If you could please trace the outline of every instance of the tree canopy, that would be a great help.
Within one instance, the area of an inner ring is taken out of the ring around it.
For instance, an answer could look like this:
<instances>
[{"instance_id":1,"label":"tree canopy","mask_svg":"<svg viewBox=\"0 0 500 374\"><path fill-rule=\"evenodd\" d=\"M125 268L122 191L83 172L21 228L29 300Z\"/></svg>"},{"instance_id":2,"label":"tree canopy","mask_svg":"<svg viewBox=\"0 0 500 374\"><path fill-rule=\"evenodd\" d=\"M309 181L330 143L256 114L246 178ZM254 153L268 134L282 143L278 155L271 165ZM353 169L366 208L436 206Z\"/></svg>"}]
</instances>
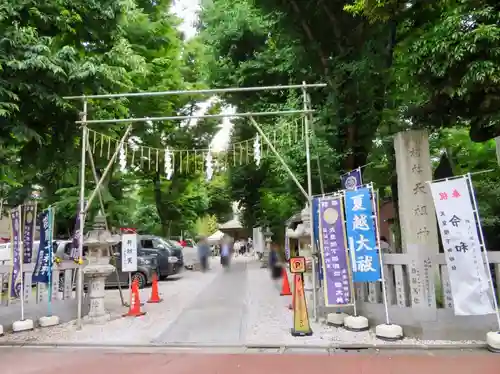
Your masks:
<instances>
[{"instance_id":1,"label":"tree canopy","mask_svg":"<svg viewBox=\"0 0 500 374\"><path fill-rule=\"evenodd\" d=\"M35 186L41 190L40 206L55 205L58 234L70 234L77 209L81 139L81 128L75 122L81 116L82 100L66 101L63 96L132 92L202 89L213 87L249 87L324 82L327 88L308 90L314 114L310 120L312 180L314 194L338 189L341 173L366 165L365 180L373 180L384 198L392 198L397 205L397 180L392 142L394 133L411 128L429 128L434 168L446 156L454 174L495 168L477 179L476 186L489 242L497 243L499 179L493 138L499 135L499 4L490 0L461 1L443 0L434 2L382 0L323 1L202 0L197 36L187 40L178 29L181 20L172 13L172 1L114 0L105 1L17 0L0 7L0 27L4 37L0 42L0 122L4 130L0 135L0 197L12 206L26 200ZM125 170L115 161L101 189L107 215L113 227L134 226L144 232L168 235L214 231L216 222L231 219L231 201L239 201L247 226L270 225L275 232L282 231L283 222L304 206L304 199L280 162L261 139L264 156L260 165L240 160L252 153L251 145L256 133L248 119L233 120L234 129L226 151L214 154L215 176L206 182L204 168L210 143L220 126L220 120L212 118L187 121L136 122L128 139ZM241 112L301 109L304 103L301 90L232 93L212 98L195 94L88 100L88 119L190 115L205 107L207 113L217 114L230 104ZM300 116L258 118L258 122L302 184L306 186L306 158L303 136L304 123ZM99 179L128 124L91 125L90 144ZM173 177L166 179L166 149L173 149ZM95 184L93 173L87 168L85 178L88 195ZM91 209L91 216L100 209L97 199Z\"/></svg>"}]
</instances>

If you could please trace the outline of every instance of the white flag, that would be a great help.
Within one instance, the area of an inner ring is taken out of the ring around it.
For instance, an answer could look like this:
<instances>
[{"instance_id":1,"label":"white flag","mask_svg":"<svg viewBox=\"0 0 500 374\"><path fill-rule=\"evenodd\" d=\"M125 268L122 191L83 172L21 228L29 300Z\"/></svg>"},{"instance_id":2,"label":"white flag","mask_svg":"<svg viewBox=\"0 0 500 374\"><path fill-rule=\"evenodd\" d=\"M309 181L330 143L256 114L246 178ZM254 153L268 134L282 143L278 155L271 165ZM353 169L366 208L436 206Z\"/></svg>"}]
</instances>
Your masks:
<instances>
[{"instance_id":1,"label":"white flag","mask_svg":"<svg viewBox=\"0 0 500 374\"><path fill-rule=\"evenodd\" d=\"M489 286L486 267L481 253L481 249L471 197L466 177L446 181L431 183L431 189L433 198L447 265L454 306L455 315L483 315L495 313L491 290Z\"/></svg>"}]
</instances>

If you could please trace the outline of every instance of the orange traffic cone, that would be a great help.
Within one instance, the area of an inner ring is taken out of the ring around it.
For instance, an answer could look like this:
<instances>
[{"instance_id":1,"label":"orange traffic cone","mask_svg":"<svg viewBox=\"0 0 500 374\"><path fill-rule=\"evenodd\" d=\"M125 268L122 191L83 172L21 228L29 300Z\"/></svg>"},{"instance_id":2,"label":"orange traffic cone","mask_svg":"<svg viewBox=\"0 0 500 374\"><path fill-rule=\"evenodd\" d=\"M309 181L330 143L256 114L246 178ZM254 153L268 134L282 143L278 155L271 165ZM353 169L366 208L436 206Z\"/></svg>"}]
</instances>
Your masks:
<instances>
[{"instance_id":1,"label":"orange traffic cone","mask_svg":"<svg viewBox=\"0 0 500 374\"><path fill-rule=\"evenodd\" d=\"M153 273L152 283L152 287L151 296L149 300L148 299L148 303L159 303L163 301L160 297L159 295L158 286L158 278L156 273Z\"/></svg>"},{"instance_id":2,"label":"orange traffic cone","mask_svg":"<svg viewBox=\"0 0 500 374\"><path fill-rule=\"evenodd\" d=\"M131 287L131 296L130 305L128 313L124 314L123 317L127 316L136 317L145 315L147 313L141 311L141 305L139 293L138 281L134 280Z\"/></svg>"},{"instance_id":3,"label":"orange traffic cone","mask_svg":"<svg viewBox=\"0 0 500 374\"><path fill-rule=\"evenodd\" d=\"M287 296L292 295L290 288L289 282L286 270L284 267L282 270L282 289L280 295L283 296Z\"/></svg>"}]
</instances>

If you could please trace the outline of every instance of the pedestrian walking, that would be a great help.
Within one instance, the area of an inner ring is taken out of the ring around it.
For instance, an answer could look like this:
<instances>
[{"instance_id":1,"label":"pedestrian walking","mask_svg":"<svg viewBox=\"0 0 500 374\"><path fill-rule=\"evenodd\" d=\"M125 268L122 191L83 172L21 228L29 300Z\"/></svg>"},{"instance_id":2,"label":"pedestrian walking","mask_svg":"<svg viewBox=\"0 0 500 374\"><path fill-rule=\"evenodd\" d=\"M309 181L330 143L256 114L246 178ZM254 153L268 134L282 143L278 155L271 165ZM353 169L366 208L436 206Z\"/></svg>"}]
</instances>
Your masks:
<instances>
[{"instance_id":1,"label":"pedestrian walking","mask_svg":"<svg viewBox=\"0 0 500 374\"><path fill-rule=\"evenodd\" d=\"M271 244L271 250L269 256L269 268L271 273L271 277L274 283L276 288L280 291L281 287L280 281L282 276L283 266L279 256L278 249L277 245Z\"/></svg>"},{"instance_id":2,"label":"pedestrian walking","mask_svg":"<svg viewBox=\"0 0 500 374\"><path fill-rule=\"evenodd\" d=\"M210 248L206 237L205 236L201 236L199 240L197 245L198 255L201 267L202 272L205 272L208 268L208 260L210 252Z\"/></svg>"},{"instance_id":3,"label":"pedestrian walking","mask_svg":"<svg viewBox=\"0 0 500 374\"><path fill-rule=\"evenodd\" d=\"M231 242L230 238L227 237L223 239L223 240L221 248L221 264L224 268L228 269L230 264L231 250L232 243Z\"/></svg>"}]
</instances>

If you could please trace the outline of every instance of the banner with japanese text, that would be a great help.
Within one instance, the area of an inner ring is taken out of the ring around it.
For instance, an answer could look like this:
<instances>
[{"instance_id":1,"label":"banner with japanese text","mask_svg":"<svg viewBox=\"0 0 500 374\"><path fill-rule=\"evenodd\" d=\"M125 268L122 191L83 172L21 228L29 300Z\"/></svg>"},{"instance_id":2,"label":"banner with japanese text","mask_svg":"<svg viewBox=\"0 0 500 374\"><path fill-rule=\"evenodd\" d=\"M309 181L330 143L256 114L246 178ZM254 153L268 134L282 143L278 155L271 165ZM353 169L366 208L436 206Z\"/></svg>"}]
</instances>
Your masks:
<instances>
[{"instance_id":1,"label":"banner with japanese text","mask_svg":"<svg viewBox=\"0 0 500 374\"><path fill-rule=\"evenodd\" d=\"M290 239L288 235L287 228L286 226L285 228L285 260L288 261L290 260Z\"/></svg>"},{"instance_id":2,"label":"banner with japanese text","mask_svg":"<svg viewBox=\"0 0 500 374\"><path fill-rule=\"evenodd\" d=\"M348 261L348 256L346 242L345 229L343 221L343 205L341 197L325 197L320 199L319 207L320 223L320 234L319 239L323 271L323 280L325 299L325 306L332 306L347 305L353 303L352 291Z\"/></svg>"},{"instance_id":3,"label":"banner with japanese text","mask_svg":"<svg viewBox=\"0 0 500 374\"><path fill-rule=\"evenodd\" d=\"M28 204L25 204L23 208L23 245L23 263L31 263L32 261L33 247L36 218L36 203L32 203Z\"/></svg>"},{"instance_id":4,"label":"banner with japanese text","mask_svg":"<svg viewBox=\"0 0 500 374\"><path fill-rule=\"evenodd\" d=\"M312 217L311 221L313 226L313 234L315 243L314 245L319 253L320 251L320 236L319 225L320 227L319 218L319 202L320 198L316 197L312 199ZM317 277L320 288L323 277L323 262L319 258L318 260L317 267L318 271L317 272Z\"/></svg>"},{"instance_id":5,"label":"banner with japanese text","mask_svg":"<svg viewBox=\"0 0 500 374\"><path fill-rule=\"evenodd\" d=\"M39 217L40 225L40 241L38 253L32 277L32 283L43 283L48 284L50 280L50 273L52 270L53 252L52 245L53 223L53 218L52 209L49 208L41 213Z\"/></svg>"},{"instance_id":6,"label":"banner with japanese text","mask_svg":"<svg viewBox=\"0 0 500 374\"><path fill-rule=\"evenodd\" d=\"M346 217L346 230L347 234L349 251L352 263L353 279L354 282L375 282L381 280L381 274L380 263L378 255L374 216L371 199L371 188L362 188L357 190L345 192Z\"/></svg>"},{"instance_id":7,"label":"banner with japanese text","mask_svg":"<svg viewBox=\"0 0 500 374\"><path fill-rule=\"evenodd\" d=\"M21 294L21 250L20 246L21 242L21 205L11 210L10 214L11 222L11 238L12 264L11 277L9 281L9 293L11 298L18 298Z\"/></svg>"},{"instance_id":8,"label":"banner with japanese text","mask_svg":"<svg viewBox=\"0 0 500 374\"><path fill-rule=\"evenodd\" d=\"M446 181L431 183L431 190L444 249L454 307L455 315L483 315L494 313L493 298L489 285L488 278L481 252L481 246L477 226L480 222L476 222L471 196L474 192L469 189L467 176Z\"/></svg>"},{"instance_id":9,"label":"banner with japanese text","mask_svg":"<svg viewBox=\"0 0 500 374\"><path fill-rule=\"evenodd\" d=\"M354 190L362 185L362 175L361 168L358 168L342 175L341 177L341 181L342 189L349 190Z\"/></svg>"}]
</instances>

